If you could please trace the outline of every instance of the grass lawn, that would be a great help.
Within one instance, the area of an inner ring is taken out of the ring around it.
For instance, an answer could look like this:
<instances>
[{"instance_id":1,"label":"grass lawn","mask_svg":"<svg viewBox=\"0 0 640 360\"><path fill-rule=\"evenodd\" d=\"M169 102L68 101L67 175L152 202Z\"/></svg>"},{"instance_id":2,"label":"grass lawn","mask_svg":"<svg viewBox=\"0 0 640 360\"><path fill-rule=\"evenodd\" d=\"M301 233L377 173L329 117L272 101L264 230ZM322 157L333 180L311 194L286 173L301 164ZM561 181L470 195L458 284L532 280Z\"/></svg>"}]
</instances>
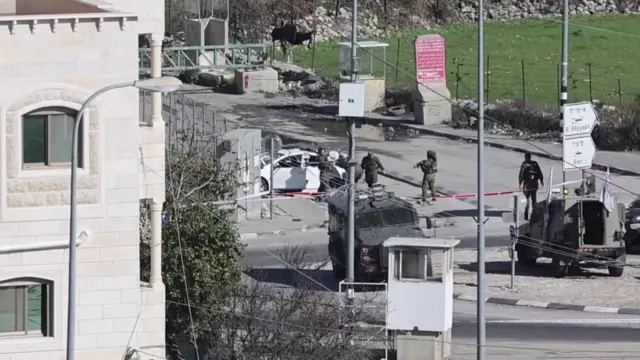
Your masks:
<instances>
[{"instance_id":1,"label":"grass lawn","mask_svg":"<svg viewBox=\"0 0 640 360\"><path fill-rule=\"evenodd\" d=\"M523 86L527 104L556 106L558 102L559 83L558 78L561 55L561 23L557 19L516 21L487 23L485 27L485 47L487 75L485 85L489 101L500 99L519 99L523 97ZM613 103L640 95L640 17L635 15L577 17L571 18L569 48L569 102L593 99L602 100ZM473 24L463 24L438 29L410 32L398 38L389 38L386 72L388 86L411 85L415 80L413 41L417 34L441 33L447 41L448 86L453 97L466 98L475 98L477 93L477 26ZM319 73L325 76L335 76L340 68L338 44L318 44L315 52L297 47L293 60L302 66L311 67L312 63ZM379 72L382 72L382 62L378 61ZM524 66L524 83L522 74ZM396 74L396 63L399 69Z\"/></svg>"}]
</instances>

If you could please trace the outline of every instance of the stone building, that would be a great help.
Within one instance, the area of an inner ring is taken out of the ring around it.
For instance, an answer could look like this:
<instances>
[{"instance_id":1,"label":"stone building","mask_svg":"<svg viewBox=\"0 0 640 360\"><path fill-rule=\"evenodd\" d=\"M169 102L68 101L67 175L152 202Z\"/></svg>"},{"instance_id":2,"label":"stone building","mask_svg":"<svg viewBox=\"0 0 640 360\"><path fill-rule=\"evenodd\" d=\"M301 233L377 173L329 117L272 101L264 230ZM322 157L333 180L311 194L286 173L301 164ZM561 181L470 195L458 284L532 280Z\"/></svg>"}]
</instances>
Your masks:
<instances>
[{"instance_id":1,"label":"stone building","mask_svg":"<svg viewBox=\"0 0 640 360\"><path fill-rule=\"evenodd\" d=\"M47 360L65 358L67 318L71 130L75 114L91 94L105 86L138 80L138 34L149 34L154 61L152 76L159 76L161 44L164 32L164 0L17 0L0 0L0 119L0 360L40 359ZM151 122L140 123L138 90L132 87L107 92L96 99L85 112L79 140L77 286L76 359L106 360L123 358L136 351L140 359L164 358L164 290L160 269L160 233L162 205L164 201L164 125L161 115L160 95L154 95ZM150 199L152 216L152 275L149 283L141 282L139 254L139 205L141 199Z\"/></svg>"}]
</instances>

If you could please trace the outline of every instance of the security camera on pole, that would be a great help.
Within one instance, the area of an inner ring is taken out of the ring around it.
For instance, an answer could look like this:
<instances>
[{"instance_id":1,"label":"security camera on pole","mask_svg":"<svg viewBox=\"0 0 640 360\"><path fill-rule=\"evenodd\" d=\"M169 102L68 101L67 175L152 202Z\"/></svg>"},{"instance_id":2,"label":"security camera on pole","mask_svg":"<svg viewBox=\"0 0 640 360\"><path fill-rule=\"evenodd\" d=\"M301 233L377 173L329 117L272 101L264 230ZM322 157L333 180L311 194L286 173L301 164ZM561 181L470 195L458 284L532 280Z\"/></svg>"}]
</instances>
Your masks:
<instances>
[{"instance_id":1,"label":"security camera on pole","mask_svg":"<svg viewBox=\"0 0 640 360\"><path fill-rule=\"evenodd\" d=\"M563 126L563 171L580 170L590 169L596 152L596 148L591 136L591 134L598 120L597 114L593 106L590 102L567 104L564 106L563 117L564 121ZM565 191L564 195L568 195Z\"/></svg>"}]
</instances>

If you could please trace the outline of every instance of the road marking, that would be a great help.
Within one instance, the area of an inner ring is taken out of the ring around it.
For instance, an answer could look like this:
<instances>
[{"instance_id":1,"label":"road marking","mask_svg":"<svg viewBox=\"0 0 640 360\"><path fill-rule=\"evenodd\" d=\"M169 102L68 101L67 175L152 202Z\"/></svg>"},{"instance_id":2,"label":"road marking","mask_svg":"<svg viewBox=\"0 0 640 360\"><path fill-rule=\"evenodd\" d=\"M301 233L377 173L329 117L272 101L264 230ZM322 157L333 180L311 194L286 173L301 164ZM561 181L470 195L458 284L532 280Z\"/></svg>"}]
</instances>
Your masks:
<instances>
[{"instance_id":1,"label":"road marking","mask_svg":"<svg viewBox=\"0 0 640 360\"><path fill-rule=\"evenodd\" d=\"M640 323L640 318L631 318L629 319L522 319L500 320L487 320L486 323L505 324L625 324Z\"/></svg>"}]
</instances>

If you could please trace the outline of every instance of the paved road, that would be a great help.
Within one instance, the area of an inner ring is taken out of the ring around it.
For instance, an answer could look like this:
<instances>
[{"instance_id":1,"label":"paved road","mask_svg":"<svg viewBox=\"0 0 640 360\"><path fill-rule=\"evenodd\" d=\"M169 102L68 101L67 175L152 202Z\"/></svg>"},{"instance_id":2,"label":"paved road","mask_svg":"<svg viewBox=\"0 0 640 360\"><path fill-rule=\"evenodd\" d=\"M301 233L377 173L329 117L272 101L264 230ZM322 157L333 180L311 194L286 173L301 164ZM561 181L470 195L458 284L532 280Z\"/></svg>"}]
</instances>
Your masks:
<instances>
[{"instance_id":1,"label":"paved road","mask_svg":"<svg viewBox=\"0 0 640 360\"><path fill-rule=\"evenodd\" d=\"M250 242L245 252L245 256L241 261L243 265L256 268L267 267L277 267L282 265L282 261L263 249L265 248L275 254L281 253L286 244L301 246L308 249L313 258L312 262L320 262L328 260L326 229L312 232L299 232L301 233L285 236L265 236ZM488 247L504 247L508 245L509 240L503 236L487 236L486 241ZM476 235L469 235L471 236L455 237L462 241L456 248L476 248ZM443 236L447 236L447 232L443 232Z\"/></svg>"}]
</instances>

